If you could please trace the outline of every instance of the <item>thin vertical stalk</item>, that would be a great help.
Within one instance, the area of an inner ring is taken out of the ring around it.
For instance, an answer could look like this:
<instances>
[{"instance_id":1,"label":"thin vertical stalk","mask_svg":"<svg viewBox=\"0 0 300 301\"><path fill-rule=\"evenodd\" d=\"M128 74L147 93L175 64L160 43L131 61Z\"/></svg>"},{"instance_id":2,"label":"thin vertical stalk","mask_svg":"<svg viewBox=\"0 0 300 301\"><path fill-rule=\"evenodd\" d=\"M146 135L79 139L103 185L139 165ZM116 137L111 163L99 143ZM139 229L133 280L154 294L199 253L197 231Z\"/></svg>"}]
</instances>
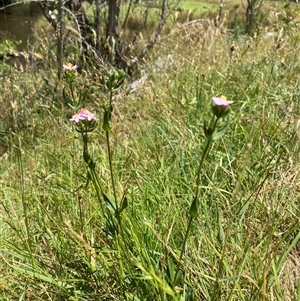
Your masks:
<instances>
[{"instance_id":1,"label":"thin vertical stalk","mask_svg":"<svg viewBox=\"0 0 300 301\"><path fill-rule=\"evenodd\" d=\"M116 190L114 178L112 163L112 157L110 144L110 140L109 131L106 131L106 140L108 152L109 165L110 171L111 180L113 191L114 198L117 211L118 213L118 206ZM109 95L109 106L108 110L112 111L112 110L113 90L111 88Z\"/></svg>"},{"instance_id":2,"label":"thin vertical stalk","mask_svg":"<svg viewBox=\"0 0 300 301\"><path fill-rule=\"evenodd\" d=\"M112 184L114 199L115 199L115 203L117 211L118 211L118 206L116 190L115 185L113 170L112 165L112 159L110 143L110 138L109 133L110 132L106 131L106 141L108 150L108 154L109 164L111 180Z\"/></svg>"},{"instance_id":3,"label":"thin vertical stalk","mask_svg":"<svg viewBox=\"0 0 300 301\"><path fill-rule=\"evenodd\" d=\"M57 54L58 72L57 74L59 81L60 79L61 81L63 72L62 73L63 57L63 35L64 31L63 10L63 0L58 0L58 27L56 32L57 38Z\"/></svg>"},{"instance_id":4,"label":"thin vertical stalk","mask_svg":"<svg viewBox=\"0 0 300 301\"><path fill-rule=\"evenodd\" d=\"M31 249L31 239L28 220L27 206L25 198L24 183L24 172L22 154L21 147L21 143L19 138L17 151L18 155L18 166L20 174L20 186L21 196L22 206L24 218L25 227L26 239L28 242L29 249Z\"/></svg>"},{"instance_id":5,"label":"thin vertical stalk","mask_svg":"<svg viewBox=\"0 0 300 301\"><path fill-rule=\"evenodd\" d=\"M82 132L83 148L83 158L85 162L88 166L88 171L96 191L97 197L100 203L101 209L103 214L104 214L104 210L103 205L101 201L102 199L103 191L97 175L95 171L95 164L90 160L92 160L89 154L88 149L88 136L86 132ZM101 191L101 195L100 193Z\"/></svg>"},{"instance_id":6,"label":"thin vertical stalk","mask_svg":"<svg viewBox=\"0 0 300 301\"><path fill-rule=\"evenodd\" d=\"M122 27L122 31L124 30L129 16L130 12L133 2L133 0L130 0L128 6L128 7L124 20Z\"/></svg>"},{"instance_id":7,"label":"thin vertical stalk","mask_svg":"<svg viewBox=\"0 0 300 301\"><path fill-rule=\"evenodd\" d=\"M215 130L219 119L217 118L216 118L212 120L212 126L210 131L210 135L208 136L206 140L206 144L203 151L202 156L200 160L197 174L196 183L196 191L193 203L195 203L197 208L198 208L199 199L200 185L201 176L202 172L202 168L205 157L206 158L209 151L210 146L213 140L212 141L212 136ZM181 261L182 260L186 245L189 234L191 228L192 222L197 215L193 214L192 215L190 211L190 214L186 231L180 254L179 261L179 265L178 263L177 268L174 279L177 280L179 274ZM191 208L193 205L192 203Z\"/></svg>"},{"instance_id":8,"label":"thin vertical stalk","mask_svg":"<svg viewBox=\"0 0 300 301\"><path fill-rule=\"evenodd\" d=\"M99 201L103 215L104 215L104 210L102 201L100 201L104 198L102 198L103 192L101 185L99 181L99 179L95 171L95 168L93 168L89 167L91 177L94 187L96 191L97 197Z\"/></svg>"},{"instance_id":9,"label":"thin vertical stalk","mask_svg":"<svg viewBox=\"0 0 300 301\"><path fill-rule=\"evenodd\" d=\"M97 50L99 57L101 54L101 32L100 15L101 9L100 11L101 0L96 0L95 3L95 24L96 42L96 50Z\"/></svg>"},{"instance_id":10,"label":"thin vertical stalk","mask_svg":"<svg viewBox=\"0 0 300 301\"><path fill-rule=\"evenodd\" d=\"M195 197L197 201L199 198L200 184L202 169L202 167L204 160L206 157L208 153L209 148L212 141L212 135L214 132L216 128L218 120L218 118L217 117L214 121L211 132L211 135L207 138L205 147L203 151L202 157L201 157L197 174L196 185L196 192Z\"/></svg>"}]
</instances>

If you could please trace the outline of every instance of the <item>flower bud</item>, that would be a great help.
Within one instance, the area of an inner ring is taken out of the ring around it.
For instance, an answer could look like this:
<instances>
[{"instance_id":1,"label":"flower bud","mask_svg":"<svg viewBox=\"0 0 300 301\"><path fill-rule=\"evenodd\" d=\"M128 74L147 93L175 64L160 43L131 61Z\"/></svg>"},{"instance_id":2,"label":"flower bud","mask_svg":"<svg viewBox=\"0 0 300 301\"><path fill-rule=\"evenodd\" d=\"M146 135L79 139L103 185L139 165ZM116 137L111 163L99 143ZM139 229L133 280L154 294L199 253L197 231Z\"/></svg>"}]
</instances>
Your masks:
<instances>
[{"instance_id":1,"label":"flower bud","mask_svg":"<svg viewBox=\"0 0 300 301\"><path fill-rule=\"evenodd\" d=\"M224 97L218 98L220 97L212 97L213 102L212 111L214 115L218 118L223 118L227 115L229 111L229 106L235 101L230 100L226 100L226 98Z\"/></svg>"}]
</instances>

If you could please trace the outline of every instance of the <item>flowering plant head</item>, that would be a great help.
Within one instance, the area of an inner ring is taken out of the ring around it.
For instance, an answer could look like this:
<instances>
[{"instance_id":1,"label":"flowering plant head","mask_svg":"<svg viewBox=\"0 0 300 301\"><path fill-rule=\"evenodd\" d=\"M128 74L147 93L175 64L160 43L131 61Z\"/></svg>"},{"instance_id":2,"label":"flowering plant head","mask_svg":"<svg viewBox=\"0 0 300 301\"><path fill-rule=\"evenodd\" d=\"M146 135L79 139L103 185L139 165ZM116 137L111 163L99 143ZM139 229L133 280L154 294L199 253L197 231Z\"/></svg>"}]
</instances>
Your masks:
<instances>
[{"instance_id":1,"label":"flowering plant head","mask_svg":"<svg viewBox=\"0 0 300 301\"><path fill-rule=\"evenodd\" d=\"M70 120L72 122L76 125L78 131L83 133L84 132L90 132L94 130L95 129L97 118L96 120L95 114L92 113L88 110L84 108L82 109L80 109L75 115L74 114Z\"/></svg>"},{"instance_id":2,"label":"flowering plant head","mask_svg":"<svg viewBox=\"0 0 300 301\"><path fill-rule=\"evenodd\" d=\"M64 73L66 82L68 83L72 83L75 79L77 75L77 71L78 65L73 65L70 63L66 63L68 64L63 64L63 68L65 72Z\"/></svg>"},{"instance_id":3,"label":"flowering plant head","mask_svg":"<svg viewBox=\"0 0 300 301\"><path fill-rule=\"evenodd\" d=\"M105 88L106 89L111 92L115 92L120 89L122 85L124 82L126 74L125 73L123 70L119 70L111 69L102 75L102 81Z\"/></svg>"},{"instance_id":4,"label":"flowering plant head","mask_svg":"<svg viewBox=\"0 0 300 301\"><path fill-rule=\"evenodd\" d=\"M77 65L72 65L71 63L67 63L67 65L63 64L64 71L65 70L72 71L76 71L78 67Z\"/></svg>"},{"instance_id":5,"label":"flowering plant head","mask_svg":"<svg viewBox=\"0 0 300 301\"><path fill-rule=\"evenodd\" d=\"M227 100L226 97L223 96L219 97L214 97L216 96L212 97L213 103L212 109L213 113L217 118L221 118L226 116L227 115L229 111L229 106L235 102L231 100Z\"/></svg>"}]
</instances>

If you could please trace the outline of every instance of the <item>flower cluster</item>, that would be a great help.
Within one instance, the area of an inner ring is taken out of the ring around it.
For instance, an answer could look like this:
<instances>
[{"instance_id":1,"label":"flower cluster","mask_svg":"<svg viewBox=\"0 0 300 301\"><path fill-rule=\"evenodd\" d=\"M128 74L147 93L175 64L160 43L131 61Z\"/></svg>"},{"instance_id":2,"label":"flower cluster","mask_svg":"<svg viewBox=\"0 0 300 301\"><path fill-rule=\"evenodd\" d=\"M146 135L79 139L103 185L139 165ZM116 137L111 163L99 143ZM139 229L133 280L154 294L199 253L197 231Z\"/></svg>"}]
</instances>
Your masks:
<instances>
[{"instance_id":1,"label":"flower cluster","mask_svg":"<svg viewBox=\"0 0 300 301\"><path fill-rule=\"evenodd\" d=\"M80 110L74 115L72 117L70 120L72 122L77 126L78 131L83 132L89 132L93 130L95 128L97 119L96 120L95 114L92 113L88 110L84 108Z\"/></svg>"},{"instance_id":2,"label":"flower cluster","mask_svg":"<svg viewBox=\"0 0 300 301\"><path fill-rule=\"evenodd\" d=\"M76 70L77 72L78 65L73 65L70 63L66 64L63 64L63 68L65 72L65 79L68 84L71 84L75 79L77 75Z\"/></svg>"},{"instance_id":3,"label":"flower cluster","mask_svg":"<svg viewBox=\"0 0 300 301\"><path fill-rule=\"evenodd\" d=\"M91 121L95 121L97 120L95 116L96 115L92 113L86 109L80 109L75 115L71 116L73 117L69 120L76 123L78 123L83 120Z\"/></svg>"}]
</instances>

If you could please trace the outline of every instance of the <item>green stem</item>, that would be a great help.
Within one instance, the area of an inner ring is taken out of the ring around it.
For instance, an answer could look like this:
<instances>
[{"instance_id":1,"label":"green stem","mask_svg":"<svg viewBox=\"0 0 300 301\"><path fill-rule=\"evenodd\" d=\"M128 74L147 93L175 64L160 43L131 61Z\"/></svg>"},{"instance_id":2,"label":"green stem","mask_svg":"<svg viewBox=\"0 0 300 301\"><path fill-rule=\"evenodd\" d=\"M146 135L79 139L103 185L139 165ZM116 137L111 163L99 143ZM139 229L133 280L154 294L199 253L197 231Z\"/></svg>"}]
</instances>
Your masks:
<instances>
[{"instance_id":1,"label":"green stem","mask_svg":"<svg viewBox=\"0 0 300 301\"><path fill-rule=\"evenodd\" d=\"M26 243L28 246L30 252L31 250L31 245L32 247L30 231L29 227L28 218L27 205L25 197L25 192L24 175L24 171L22 154L21 147L21 141L19 137L18 140L17 152L18 156L18 164L20 175L20 183L21 199L23 211L25 227L26 239Z\"/></svg>"},{"instance_id":2,"label":"green stem","mask_svg":"<svg viewBox=\"0 0 300 301\"><path fill-rule=\"evenodd\" d=\"M199 200L200 186L201 175L203 163L208 153L211 144L213 140L212 141L212 136L216 128L219 118L214 118L216 119L212 119L210 130L210 135L211 136L207 137L206 144L203 151L202 156L200 160L197 174L196 185L196 190L195 197L193 201L194 202L198 204ZM189 234L191 227L192 222L196 216L197 215L194 215L190 214L188 223L182 246L182 247L179 259L179 264L176 271L174 278L176 282L180 269L181 260L182 260L186 245Z\"/></svg>"},{"instance_id":3,"label":"green stem","mask_svg":"<svg viewBox=\"0 0 300 301\"><path fill-rule=\"evenodd\" d=\"M108 155L110 172L112 185L114 198L117 211L118 213L118 206L116 190L115 184L113 171L112 164L112 156L111 152L110 143L109 131L106 131L106 139L108 151ZM112 104L113 92L111 88L109 95L109 106L108 110L112 111Z\"/></svg>"},{"instance_id":4,"label":"green stem","mask_svg":"<svg viewBox=\"0 0 300 301\"><path fill-rule=\"evenodd\" d=\"M75 103L75 98L73 85L72 81L69 85L71 93L72 103L73 107ZM76 101L76 105L75 106L77 110L78 108L78 104Z\"/></svg>"},{"instance_id":5,"label":"green stem","mask_svg":"<svg viewBox=\"0 0 300 301\"><path fill-rule=\"evenodd\" d=\"M206 157L208 153L208 151L212 141L212 136L216 128L218 120L220 119L216 118L213 122L213 124L211 128L211 135L207 138L205 147L202 154L202 157L201 157L198 169L196 183L196 192L195 197L197 201L199 197L200 185L201 175L202 167L204 160Z\"/></svg>"},{"instance_id":6,"label":"green stem","mask_svg":"<svg viewBox=\"0 0 300 301\"><path fill-rule=\"evenodd\" d=\"M181 252L179 259L179 261L181 261L183 257L184 252L187 241L188 236L191 226L193 220L193 216L190 216L189 219L187 228L182 247ZM179 271L179 269L178 267L177 272ZM178 273L176 273L176 275L177 276ZM175 280L176 278L175 276Z\"/></svg>"},{"instance_id":7,"label":"green stem","mask_svg":"<svg viewBox=\"0 0 300 301\"><path fill-rule=\"evenodd\" d=\"M94 187L96 191L97 197L99 201L101 208L103 214L104 214L104 210L102 201L103 197L102 199L103 192L99 179L95 170L95 164L90 156L88 150L88 137L86 132L82 132L83 146L83 158L88 167L88 170L90 174Z\"/></svg>"},{"instance_id":8,"label":"green stem","mask_svg":"<svg viewBox=\"0 0 300 301\"><path fill-rule=\"evenodd\" d=\"M116 209L118 213L118 206L116 190L115 185L113 170L112 165L112 158L110 144L110 140L109 133L110 132L106 131L106 139L108 151L109 166L110 170L111 181L112 183L113 193L115 201Z\"/></svg>"},{"instance_id":9,"label":"green stem","mask_svg":"<svg viewBox=\"0 0 300 301\"><path fill-rule=\"evenodd\" d=\"M110 145L109 133L110 132L106 131L106 137L108 152L109 163L111 179L113 191L114 198L115 202L116 210L116 216L115 214L118 224L118 229L121 236L124 242L125 245L125 238L121 222L121 217L119 211L117 196L115 185L113 170L112 165L112 159ZM122 271L122 264L120 261L120 267ZM125 251L124 254L127 254Z\"/></svg>"},{"instance_id":10,"label":"green stem","mask_svg":"<svg viewBox=\"0 0 300 301\"><path fill-rule=\"evenodd\" d=\"M118 247L117 247L119 255L119 258L121 258L121 254L120 251L122 251L128 263L130 261L129 258L129 253L127 247L124 231L123 231L121 215L120 215L118 202L115 183L113 170L112 161L112 156L110 144L110 140L109 131L106 131L106 138L108 153L109 165L111 177L111 181L112 185L116 209L116 214L115 216L117 220L118 225L118 229L122 240L117 239L116 242ZM109 105L108 110L110 110L110 114L112 112L113 90L113 89L110 90L109 99ZM119 260L120 270L123 277L124 277L124 269L123 264L121 259ZM123 286L122 282L120 286ZM111 122L111 120L108 121ZM111 114L110 117L111 119Z\"/></svg>"},{"instance_id":11,"label":"green stem","mask_svg":"<svg viewBox=\"0 0 300 301\"><path fill-rule=\"evenodd\" d=\"M95 168L89 168L90 170L91 177L94 187L96 191L97 197L101 206L101 209L104 216L104 211L103 204L102 199L103 201L103 191L99 181L99 179L95 171Z\"/></svg>"}]
</instances>

